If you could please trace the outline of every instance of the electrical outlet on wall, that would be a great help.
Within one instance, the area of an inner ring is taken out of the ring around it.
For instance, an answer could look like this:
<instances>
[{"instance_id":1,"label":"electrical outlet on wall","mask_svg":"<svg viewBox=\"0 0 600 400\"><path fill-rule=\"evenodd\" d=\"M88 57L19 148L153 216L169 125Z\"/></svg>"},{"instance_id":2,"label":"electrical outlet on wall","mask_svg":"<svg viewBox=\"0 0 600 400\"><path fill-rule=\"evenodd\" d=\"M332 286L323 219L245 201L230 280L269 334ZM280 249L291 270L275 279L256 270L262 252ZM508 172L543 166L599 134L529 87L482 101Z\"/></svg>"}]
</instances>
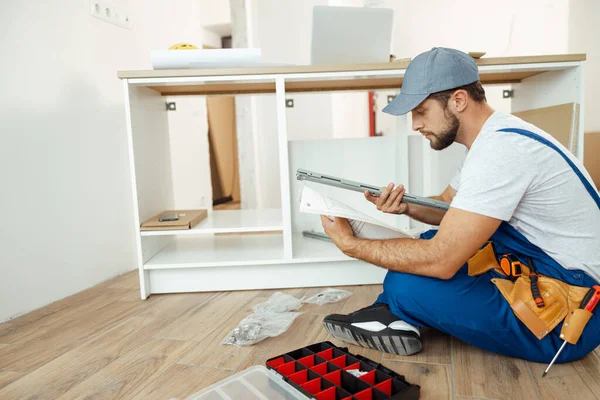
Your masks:
<instances>
[{"instance_id":1,"label":"electrical outlet on wall","mask_svg":"<svg viewBox=\"0 0 600 400\"><path fill-rule=\"evenodd\" d=\"M90 15L104 21L124 28L130 30L132 29L132 23L128 13L121 9L117 8L111 4L106 3L101 1L89 0L90 10Z\"/></svg>"}]
</instances>

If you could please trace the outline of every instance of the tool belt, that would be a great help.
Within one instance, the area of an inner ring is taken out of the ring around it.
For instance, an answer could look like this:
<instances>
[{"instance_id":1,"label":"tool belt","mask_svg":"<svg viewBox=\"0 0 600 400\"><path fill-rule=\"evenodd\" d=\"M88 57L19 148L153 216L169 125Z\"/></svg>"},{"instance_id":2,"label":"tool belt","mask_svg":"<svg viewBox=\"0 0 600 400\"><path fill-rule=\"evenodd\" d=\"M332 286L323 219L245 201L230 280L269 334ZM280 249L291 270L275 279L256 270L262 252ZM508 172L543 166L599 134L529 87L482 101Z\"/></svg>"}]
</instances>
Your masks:
<instances>
[{"instance_id":1,"label":"tool belt","mask_svg":"<svg viewBox=\"0 0 600 400\"><path fill-rule=\"evenodd\" d=\"M585 326L591 317L592 313L579 307L589 288L570 285L557 279L532 273L533 263L527 265L521 262L514 271L505 272L506 266L501 267L492 242L488 242L481 250L468 260L468 275L473 276L478 276L493 269L508 278L495 278L491 280L499 290L503 297L507 300L518 319L540 340L550 333L560 322L565 320L561 331L561 338L572 344L576 343L581 335ZM537 278L538 295L534 296L531 282ZM543 299L542 306L538 298L537 304L535 298L539 296Z\"/></svg>"}]
</instances>

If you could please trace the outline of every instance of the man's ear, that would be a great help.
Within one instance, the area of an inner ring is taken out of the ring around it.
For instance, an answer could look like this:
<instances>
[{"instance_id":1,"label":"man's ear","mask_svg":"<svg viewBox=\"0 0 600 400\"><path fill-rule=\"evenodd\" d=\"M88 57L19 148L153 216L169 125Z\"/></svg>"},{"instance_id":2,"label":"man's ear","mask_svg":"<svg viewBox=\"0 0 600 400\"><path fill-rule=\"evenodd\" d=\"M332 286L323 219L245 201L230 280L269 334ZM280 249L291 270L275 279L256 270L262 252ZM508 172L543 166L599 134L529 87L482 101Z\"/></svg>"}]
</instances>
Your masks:
<instances>
[{"instance_id":1,"label":"man's ear","mask_svg":"<svg viewBox=\"0 0 600 400\"><path fill-rule=\"evenodd\" d=\"M452 96L452 100L453 100L455 106L455 110L459 113L463 112L466 108L470 99L468 93L464 90L461 89L454 92Z\"/></svg>"}]
</instances>

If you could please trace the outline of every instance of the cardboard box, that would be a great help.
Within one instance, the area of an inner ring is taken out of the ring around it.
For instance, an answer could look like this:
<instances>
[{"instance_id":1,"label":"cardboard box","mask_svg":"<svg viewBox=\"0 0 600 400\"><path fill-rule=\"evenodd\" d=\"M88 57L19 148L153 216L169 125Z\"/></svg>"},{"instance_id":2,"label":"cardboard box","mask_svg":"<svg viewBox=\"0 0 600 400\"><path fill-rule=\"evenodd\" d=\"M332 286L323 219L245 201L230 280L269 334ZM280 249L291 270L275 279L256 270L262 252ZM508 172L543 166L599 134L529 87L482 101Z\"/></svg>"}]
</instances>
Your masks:
<instances>
[{"instance_id":1,"label":"cardboard box","mask_svg":"<svg viewBox=\"0 0 600 400\"><path fill-rule=\"evenodd\" d=\"M600 158L597 156L600 151L600 132L586 132L584 138L585 143L584 146L584 165L587 170L591 176L597 188L600 189Z\"/></svg>"},{"instance_id":2,"label":"cardboard box","mask_svg":"<svg viewBox=\"0 0 600 400\"><path fill-rule=\"evenodd\" d=\"M166 210L145 221L141 225L141 230L144 231L178 230L186 230L190 229L207 217L207 210ZM179 214L179 220L175 221L159 221L159 217L166 213L175 213Z\"/></svg>"},{"instance_id":3,"label":"cardboard box","mask_svg":"<svg viewBox=\"0 0 600 400\"><path fill-rule=\"evenodd\" d=\"M516 116L538 127L551 135L574 154L577 150L577 141L579 129L579 110L580 108L578 103L568 103L559 105L512 113Z\"/></svg>"}]
</instances>

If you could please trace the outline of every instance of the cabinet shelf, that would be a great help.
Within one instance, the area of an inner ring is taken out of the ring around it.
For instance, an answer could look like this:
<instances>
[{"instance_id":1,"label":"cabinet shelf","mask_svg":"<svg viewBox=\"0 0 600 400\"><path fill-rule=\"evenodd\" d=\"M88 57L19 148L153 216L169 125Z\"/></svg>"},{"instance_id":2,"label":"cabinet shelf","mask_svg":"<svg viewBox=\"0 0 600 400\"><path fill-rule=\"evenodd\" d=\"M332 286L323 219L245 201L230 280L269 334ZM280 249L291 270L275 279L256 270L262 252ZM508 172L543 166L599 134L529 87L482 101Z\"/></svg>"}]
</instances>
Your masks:
<instances>
[{"instance_id":1,"label":"cabinet shelf","mask_svg":"<svg viewBox=\"0 0 600 400\"><path fill-rule=\"evenodd\" d=\"M209 215L202 221L191 229L185 230L157 231L142 231L140 236L192 235L222 233L270 232L283 230L282 209L256 209L254 210L218 210Z\"/></svg>"},{"instance_id":2,"label":"cabinet shelf","mask_svg":"<svg viewBox=\"0 0 600 400\"><path fill-rule=\"evenodd\" d=\"M283 258L283 235L276 233L268 234L238 235L221 235L202 237L178 237L170 244L144 264L144 269L148 270L153 269L192 268L232 266L244 266L274 264L281 262Z\"/></svg>"},{"instance_id":3,"label":"cabinet shelf","mask_svg":"<svg viewBox=\"0 0 600 400\"><path fill-rule=\"evenodd\" d=\"M346 261L354 259L343 254L332 242L305 237L300 233L293 234L293 260L284 260L283 243L283 235L278 233L268 234L236 235L222 235L202 237L180 237L159 252L152 258L144 264L144 269L195 268L229 266L244 266L278 264L282 263L329 262Z\"/></svg>"}]
</instances>

